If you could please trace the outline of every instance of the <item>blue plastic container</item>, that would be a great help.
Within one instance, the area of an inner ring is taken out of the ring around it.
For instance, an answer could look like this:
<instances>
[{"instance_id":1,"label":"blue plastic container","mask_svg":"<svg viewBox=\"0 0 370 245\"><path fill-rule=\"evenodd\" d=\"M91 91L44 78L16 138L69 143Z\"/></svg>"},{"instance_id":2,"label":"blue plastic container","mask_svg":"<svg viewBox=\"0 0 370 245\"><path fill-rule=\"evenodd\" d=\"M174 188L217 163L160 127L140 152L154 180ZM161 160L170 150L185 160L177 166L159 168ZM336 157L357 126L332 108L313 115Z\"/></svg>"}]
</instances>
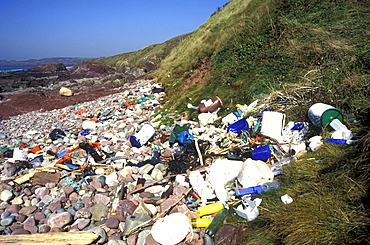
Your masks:
<instances>
[{"instance_id":1,"label":"blue plastic container","mask_svg":"<svg viewBox=\"0 0 370 245\"><path fill-rule=\"evenodd\" d=\"M247 131L248 129L249 131L249 125L246 119L244 118L243 118L228 126L227 131L228 132L233 132L238 134L239 133L243 130Z\"/></svg>"},{"instance_id":2,"label":"blue plastic container","mask_svg":"<svg viewBox=\"0 0 370 245\"><path fill-rule=\"evenodd\" d=\"M262 160L267 159L271 157L271 151L269 145L265 145L254 149L252 152L252 159L255 160Z\"/></svg>"}]
</instances>

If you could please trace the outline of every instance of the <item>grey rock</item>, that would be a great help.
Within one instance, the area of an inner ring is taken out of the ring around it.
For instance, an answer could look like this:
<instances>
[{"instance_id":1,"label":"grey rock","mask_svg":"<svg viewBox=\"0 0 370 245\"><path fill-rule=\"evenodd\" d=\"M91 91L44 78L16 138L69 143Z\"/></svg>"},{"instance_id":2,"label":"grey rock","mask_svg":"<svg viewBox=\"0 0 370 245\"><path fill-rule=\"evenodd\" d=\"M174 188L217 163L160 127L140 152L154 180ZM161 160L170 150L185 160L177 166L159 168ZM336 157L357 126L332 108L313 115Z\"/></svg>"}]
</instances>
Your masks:
<instances>
[{"instance_id":1,"label":"grey rock","mask_svg":"<svg viewBox=\"0 0 370 245\"><path fill-rule=\"evenodd\" d=\"M12 224L15 218L15 216L9 216L1 220L1 225L4 226L8 226Z\"/></svg>"},{"instance_id":2,"label":"grey rock","mask_svg":"<svg viewBox=\"0 0 370 245\"><path fill-rule=\"evenodd\" d=\"M12 213L8 211L4 211L1 215L1 219L4 219L10 216L11 214Z\"/></svg>"},{"instance_id":3,"label":"grey rock","mask_svg":"<svg viewBox=\"0 0 370 245\"><path fill-rule=\"evenodd\" d=\"M110 202L110 198L108 196L101 194L96 194L94 198L95 203L100 203L104 205L106 205Z\"/></svg>"},{"instance_id":4,"label":"grey rock","mask_svg":"<svg viewBox=\"0 0 370 245\"><path fill-rule=\"evenodd\" d=\"M13 176L16 172L17 171L17 167L12 164L8 162L7 161L4 165L4 167L2 171L2 174L8 177L9 177Z\"/></svg>"},{"instance_id":5,"label":"grey rock","mask_svg":"<svg viewBox=\"0 0 370 245\"><path fill-rule=\"evenodd\" d=\"M99 235L99 239L96 241L98 244L102 244L103 243L107 240L107 236L106 231L102 228L98 226L96 227L94 227L90 229L89 230L93 232L98 235Z\"/></svg>"},{"instance_id":6,"label":"grey rock","mask_svg":"<svg viewBox=\"0 0 370 245\"><path fill-rule=\"evenodd\" d=\"M137 245L146 245L146 239L151 233L151 231L149 230L144 230L140 232L138 236L138 238Z\"/></svg>"},{"instance_id":7,"label":"grey rock","mask_svg":"<svg viewBox=\"0 0 370 245\"><path fill-rule=\"evenodd\" d=\"M95 221L100 221L102 217L106 217L108 213L108 206L105 205L101 203L98 203L88 210L90 211L92 215L91 219Z\"/></svg>"}]
</instances>

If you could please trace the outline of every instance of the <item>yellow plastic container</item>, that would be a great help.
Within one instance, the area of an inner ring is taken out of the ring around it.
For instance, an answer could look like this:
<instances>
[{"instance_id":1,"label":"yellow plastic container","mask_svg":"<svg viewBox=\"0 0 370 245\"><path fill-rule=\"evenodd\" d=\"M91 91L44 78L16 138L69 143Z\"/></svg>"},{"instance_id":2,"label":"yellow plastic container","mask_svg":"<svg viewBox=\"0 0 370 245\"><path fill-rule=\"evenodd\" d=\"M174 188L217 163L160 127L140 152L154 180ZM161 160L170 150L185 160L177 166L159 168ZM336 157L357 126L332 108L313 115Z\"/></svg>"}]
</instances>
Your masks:
<instances>
[{"instance_id":1,"label":"yellow plastic container","mask_svg":"<svg viewBox=\"0 0 370 245\"><path fill-rule=\"evenodd\" d=\"M194 227L198 227L196 228L202 227L207 228L210 224L212 221L208 218L195 218L197 219L192 219L192 226Z\"/></svg>"},{"instance_id":2,"label":"yellow plastic container","mask_svg":"<svg viewBox=\"0 0 370 245\"><path fill-rule=\"evenodd\" d=\"M202 216L211 214L216 213L223 209L224 207L224 206L221 202L217 202L215 203L200 207L197 208L199 209L195 212L200 216Z\"/></svg>"}]
</instances>

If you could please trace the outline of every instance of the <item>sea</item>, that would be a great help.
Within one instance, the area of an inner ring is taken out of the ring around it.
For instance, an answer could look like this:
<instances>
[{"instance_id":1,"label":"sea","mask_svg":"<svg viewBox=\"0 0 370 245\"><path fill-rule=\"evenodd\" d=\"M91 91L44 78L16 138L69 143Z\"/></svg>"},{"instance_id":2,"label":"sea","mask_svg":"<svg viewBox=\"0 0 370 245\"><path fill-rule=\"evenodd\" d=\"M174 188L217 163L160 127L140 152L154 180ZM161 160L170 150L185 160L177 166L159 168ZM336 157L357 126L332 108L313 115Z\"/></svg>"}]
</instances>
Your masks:
<instances>
[{"instance_id":1,"label":"sea","mask_svg":"<svg viewBox=\"0 0 370 245\"><path fill-rule=\"evenodd\" d=\"M5 71L19 71L23 70L25 71L29 69L31 67L24 68L26 67L21 68L17 67L8 67L6 68L0 67L0 72Z\"/></svg>"}]
</instances>

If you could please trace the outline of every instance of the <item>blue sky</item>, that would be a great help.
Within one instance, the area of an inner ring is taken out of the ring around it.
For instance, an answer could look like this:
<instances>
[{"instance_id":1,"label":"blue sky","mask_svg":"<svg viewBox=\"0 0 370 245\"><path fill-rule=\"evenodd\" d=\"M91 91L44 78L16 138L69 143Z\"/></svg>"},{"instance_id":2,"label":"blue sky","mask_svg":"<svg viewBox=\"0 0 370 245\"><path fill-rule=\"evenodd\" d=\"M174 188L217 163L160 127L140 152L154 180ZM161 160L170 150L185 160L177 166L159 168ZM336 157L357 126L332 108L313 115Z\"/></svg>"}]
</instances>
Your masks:
<instances>
[{"instance_id":1,"label":"blue sky","mask_svg":"<svg viewBox=\"0 0 370 245\"><path fill-rule=\"evenodd\" d=\"M31 59L36 59L54 57L85 57L89 58L104 57L137 50L152 44L161 43L173 37L193 31L203 24L218 7L222 7L229 0L0 0L0 60Z\"/></svg>"}]
</instances>

